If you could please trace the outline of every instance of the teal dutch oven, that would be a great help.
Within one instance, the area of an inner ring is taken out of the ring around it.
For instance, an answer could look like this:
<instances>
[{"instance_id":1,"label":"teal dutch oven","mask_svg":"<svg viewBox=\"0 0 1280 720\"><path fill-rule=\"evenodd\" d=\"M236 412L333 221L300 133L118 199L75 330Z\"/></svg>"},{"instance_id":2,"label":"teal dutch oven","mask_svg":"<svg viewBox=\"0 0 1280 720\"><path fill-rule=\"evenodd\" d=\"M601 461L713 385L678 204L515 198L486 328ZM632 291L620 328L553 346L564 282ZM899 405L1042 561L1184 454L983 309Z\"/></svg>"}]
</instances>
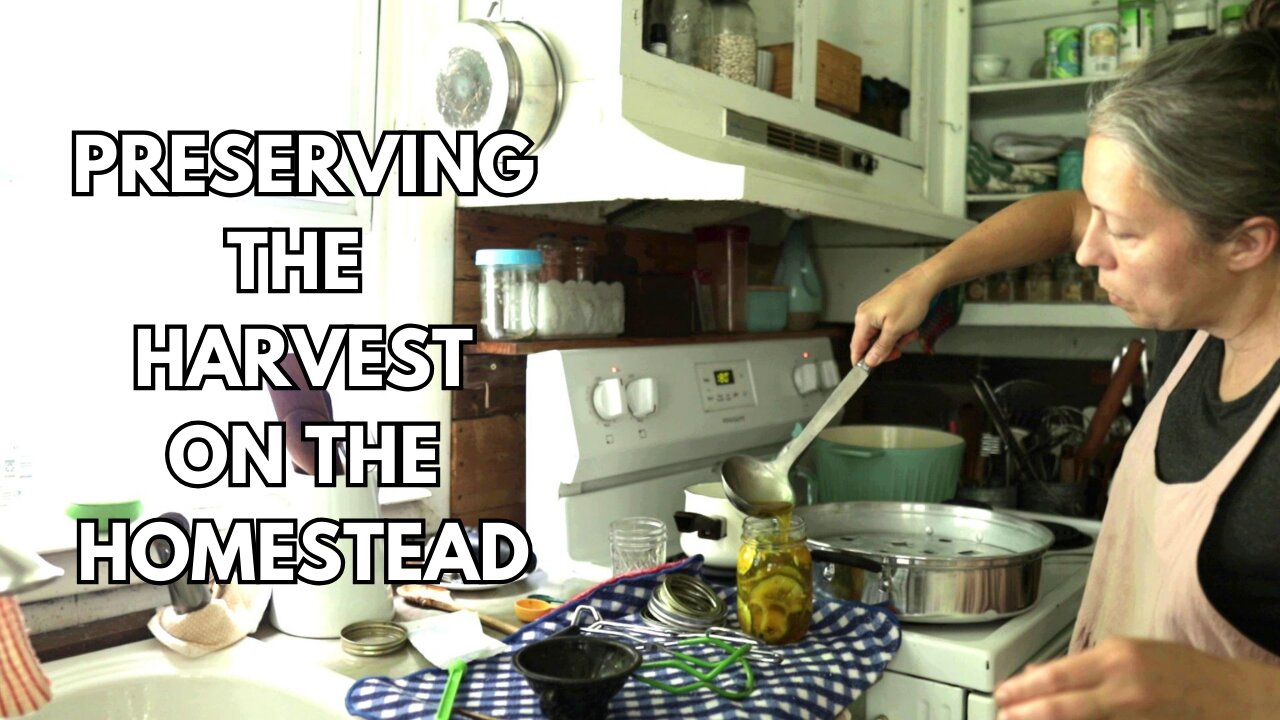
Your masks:
<instances>
[{"instance_id":1,"label":"teal dutch oven","mask_svg":"<svg viewBox=\"0 0 1280 720\"><path fill-rule=\"evenodd\" d=\"M809 450L810 468L797 470L808 485L808 504L857 501L890 501L939 503L953 498L958 486L965 448L964 439L957 435L933 429L905 426L877 425L851 425L829 428L821 432Z\"/></svg>"}]
</instances>

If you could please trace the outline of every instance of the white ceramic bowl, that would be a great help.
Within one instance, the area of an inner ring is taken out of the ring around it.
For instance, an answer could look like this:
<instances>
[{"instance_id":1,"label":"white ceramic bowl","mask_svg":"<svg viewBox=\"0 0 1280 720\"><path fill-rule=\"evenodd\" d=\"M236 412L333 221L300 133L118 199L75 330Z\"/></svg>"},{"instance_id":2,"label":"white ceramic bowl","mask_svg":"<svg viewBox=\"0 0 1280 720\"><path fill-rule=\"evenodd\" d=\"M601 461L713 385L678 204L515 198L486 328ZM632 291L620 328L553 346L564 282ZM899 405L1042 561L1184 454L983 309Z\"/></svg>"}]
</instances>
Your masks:
<instances>
[{"instance_id":1,"label":"white ceramic bowl","mask_svg":"<svg viewBox=\"0 0 1280 720\"><path fill-rule=\"evenodd\" d=\"M1010 62L1008 57L992 54L975 54L972 59L971 66L971 71L975 79L983 83L996 81L1004 77L1007 71Z\"/></svg>"}]
</instances>

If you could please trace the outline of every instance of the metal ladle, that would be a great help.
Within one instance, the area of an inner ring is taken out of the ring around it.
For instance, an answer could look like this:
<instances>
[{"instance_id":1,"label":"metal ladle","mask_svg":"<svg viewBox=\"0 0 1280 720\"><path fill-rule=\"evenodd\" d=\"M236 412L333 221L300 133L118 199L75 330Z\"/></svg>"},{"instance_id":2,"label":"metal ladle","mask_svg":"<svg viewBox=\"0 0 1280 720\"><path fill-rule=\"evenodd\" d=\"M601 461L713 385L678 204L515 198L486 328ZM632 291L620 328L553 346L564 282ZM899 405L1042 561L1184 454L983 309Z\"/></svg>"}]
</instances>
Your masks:
<instances>
[{"instance_id":1,"label":"metal ladle","mask_svg":"<svg viewBox=\"0 0 1280 720\"><path fill-rule=\"evenodd\" d=\"M791 466L868 378L871 368L861 360L837 386L801 432L785 446L773 460L767 461L747 455L734 455L723 461L720 469L723 488L731 504L746 515L761 517L775 515L796 503L788 477Z\"/></svg>"}]
</instances>

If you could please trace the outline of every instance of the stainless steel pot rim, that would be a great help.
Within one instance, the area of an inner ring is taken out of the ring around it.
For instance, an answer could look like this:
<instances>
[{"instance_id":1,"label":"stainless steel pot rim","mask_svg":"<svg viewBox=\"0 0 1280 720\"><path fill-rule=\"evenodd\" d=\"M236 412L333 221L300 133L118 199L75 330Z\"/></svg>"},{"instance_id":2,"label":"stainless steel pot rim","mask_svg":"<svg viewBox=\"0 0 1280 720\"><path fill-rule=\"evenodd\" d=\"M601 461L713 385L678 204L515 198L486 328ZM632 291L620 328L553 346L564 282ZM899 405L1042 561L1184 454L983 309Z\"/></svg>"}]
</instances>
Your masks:
<instances>
[{"instance_id":1,"label":"stainless steel pot rim","mask_svg":"<svg viewBox=\"0 0 1280 720\"><path fill-rule=\"evenodd\" d=\"M1003 513L968 507L919 503L881 502L850 502L800 507L795 511L810 524L810 549L860 556L892 565L934 569L976 569L1020 565L1038 559L1047 553L1054 540L1052 532L1040 524ZM1017 540L1017 549L1000 546L1010 538ZM840 526L834 533L829 526L834 523ZM957 523L963 526L958 530L948 527Z\"/></svg>"},{"instance_id":2,"label":"stainless steel pot rim","mask_svg":"<svg viewBox=\"0 0 1280 720\"><path fill-rule=\"evenodd\" d=\"M833 553L854 554L894 568L914 568L936 570L986 570L1007 567L1018 567L1041 558L1046 552L1026 553L1003 556L981 556L974 558L958 559L934 557L924 557L916 555L883 555L858 551L819 541L809 540L808 544L811 550L819 550ZM815 562L823 561L815 558Z\"/></svg>"}]
</instances>

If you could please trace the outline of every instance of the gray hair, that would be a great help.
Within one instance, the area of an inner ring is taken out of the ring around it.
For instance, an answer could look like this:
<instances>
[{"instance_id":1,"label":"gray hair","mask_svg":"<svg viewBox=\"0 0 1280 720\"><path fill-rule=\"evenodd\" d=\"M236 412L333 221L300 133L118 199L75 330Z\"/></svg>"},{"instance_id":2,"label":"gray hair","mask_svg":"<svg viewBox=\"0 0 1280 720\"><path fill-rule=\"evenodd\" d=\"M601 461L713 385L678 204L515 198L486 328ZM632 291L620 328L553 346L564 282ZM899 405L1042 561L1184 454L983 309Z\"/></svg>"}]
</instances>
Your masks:
<instances>
[{"instance_id":1,"label":"gray hair","mask_svg":"<svg viewBox=\"0 0 1280 720\"><path fill-rule=\"evenodd\" d=\"M1280 222L1280 33L1270 30L1251 30L1234 37L1212 37L1178 42L1154 55L1090 104L1089 132L1123 143L1143 169L1142 178L1149 189L1190 216L1195 232L1208 241L1225 241L1248 217L1265 216Z\"/></svg>"}]
</instances>

